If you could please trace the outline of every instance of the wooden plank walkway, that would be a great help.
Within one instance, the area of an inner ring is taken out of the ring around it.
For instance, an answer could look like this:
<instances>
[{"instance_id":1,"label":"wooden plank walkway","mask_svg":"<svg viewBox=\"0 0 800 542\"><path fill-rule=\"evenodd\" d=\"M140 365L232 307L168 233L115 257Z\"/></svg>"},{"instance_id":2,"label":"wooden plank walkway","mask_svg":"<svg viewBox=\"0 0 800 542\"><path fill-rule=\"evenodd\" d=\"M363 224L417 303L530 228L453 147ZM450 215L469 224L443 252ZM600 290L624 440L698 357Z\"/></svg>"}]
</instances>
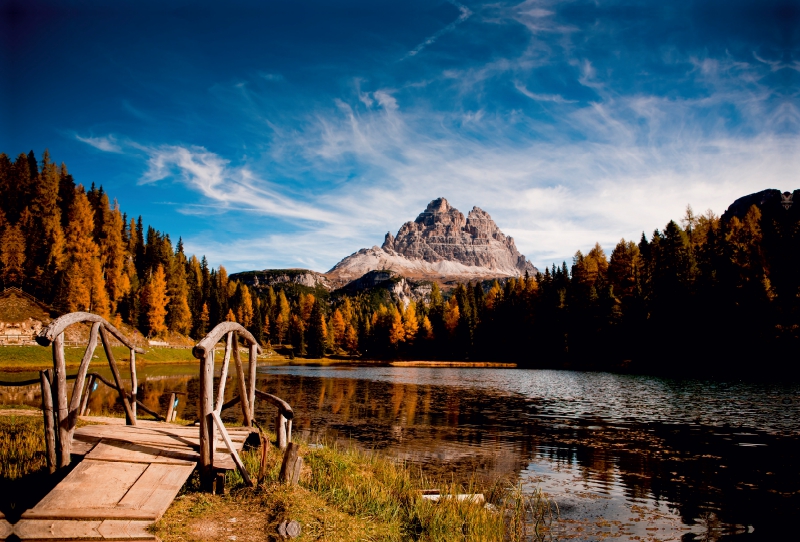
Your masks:
<instances>
[{"instance_id":1,"label":"wooden plank walkway","mask_svg":"<svg viewBox=\"0 0 800 542\"><path fill-rule=\"evenodd\" d=\"M84 455L84 459L43 499L33 508L23 513L19 522L9 528L22 540L53 540L102 539L107 540L156 539L146 529L162 516L193 471L199 459L199 427L138 420L136 426L126 426L124 419L91 417L84 420L103 423L77 428L73 441L73 454ZM224 443L220 439L215 449L214 464L216 469L234 469L234 465ZM229 435L238 453L251 432L250 428L228 428ZM3 534L4 520L0 518L0 541L11 533Z\"/></svg>"}]
</instances>

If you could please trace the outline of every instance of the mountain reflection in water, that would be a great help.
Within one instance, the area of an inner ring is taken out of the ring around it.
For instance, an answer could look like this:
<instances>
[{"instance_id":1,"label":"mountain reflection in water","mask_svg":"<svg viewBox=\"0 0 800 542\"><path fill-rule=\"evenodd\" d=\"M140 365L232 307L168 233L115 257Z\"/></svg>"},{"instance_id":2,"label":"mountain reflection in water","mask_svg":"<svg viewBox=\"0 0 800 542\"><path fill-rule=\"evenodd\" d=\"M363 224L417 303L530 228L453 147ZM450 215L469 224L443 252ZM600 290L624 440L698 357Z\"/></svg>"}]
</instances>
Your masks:
<instances>
[{"instance_id":1,"label":"mountain reflection in water","mask_svg":"<svg viewBox=\"0 0 800 542\"><path fill-rule=\"evenodd\" d=\"M284 398L295 408L294 433L306 440L351 445L376 450L420 468L428 476L466 481L472 477L485 480L504 479L531 489L540 485L560 506L563 538L590 539L603 536L665 540L767 539L787 530L800 512L800 384L731 383L578 372L501 369L360 367L288 367L265 367L259 375L259 388ZM166 410L165 392L177 390L190 394L178 407L179 417L191 418L199 383L188 366L183 374L153 374L158 368L140 371L140 395L151 409ZM92 410L118 408L107 389L92 398ZM257 419L271 422L274 410L259 403ZM224 413L232 422L240 412L236 406ZM9 391L2 391L0 400L10 402ZM35 389L27 402L36 405ZM236 385L226 386L232 396Z\"/></svg>"}]
</instances>

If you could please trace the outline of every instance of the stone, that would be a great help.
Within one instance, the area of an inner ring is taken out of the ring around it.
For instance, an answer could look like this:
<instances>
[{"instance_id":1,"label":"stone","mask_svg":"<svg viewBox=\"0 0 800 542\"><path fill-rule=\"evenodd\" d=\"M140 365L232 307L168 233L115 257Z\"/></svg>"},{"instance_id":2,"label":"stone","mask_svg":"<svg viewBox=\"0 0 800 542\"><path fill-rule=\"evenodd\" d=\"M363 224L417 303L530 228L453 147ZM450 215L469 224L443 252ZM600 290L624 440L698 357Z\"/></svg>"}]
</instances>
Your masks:
<instances>
[{"instance_id":1,"label":"stone","mask_svg":"<svg viewBox=\"0 0 800 542\"><path fill-rule=\"evenodd\" d=\"M413 221L405 222L395 236L388 232L381 247L374 246L370 249L362 249L342 260L325 275L333 284L342 285L357 279L370 271L382 270L395 272L409 278L440 281L484 279L528 275L533 276L539 271L517 250L512 237L505 236L488 213L478 207L473 207L466 217L444 198L437 198L429 203L425 210Z\"/></svg>"}]
</instances>

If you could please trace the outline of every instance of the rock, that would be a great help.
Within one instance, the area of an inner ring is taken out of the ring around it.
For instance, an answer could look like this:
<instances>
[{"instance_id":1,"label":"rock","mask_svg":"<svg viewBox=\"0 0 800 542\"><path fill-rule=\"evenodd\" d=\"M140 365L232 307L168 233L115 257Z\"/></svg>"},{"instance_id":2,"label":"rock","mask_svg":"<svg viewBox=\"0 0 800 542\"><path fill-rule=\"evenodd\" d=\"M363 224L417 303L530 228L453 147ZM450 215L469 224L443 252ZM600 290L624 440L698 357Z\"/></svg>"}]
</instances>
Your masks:
<instances>
[{"instance_id":1,"label":"rock","mask_svg":"<svg viewBox=\"0 0 800 542\"><path fill-rule=\"evenodd\" d=\"M505 236L488 213L477 207L473 208L466 217L443 198L439 198L430 202L425 210L412 222L405 223L394 237L389 231L382 246L362 249L344 259L325 274L335 284L342 285L361 277L367 272L376 270L393 271L410 278L443 282L449 280L471 280L510 276L535 275L538 271L516 248L513 238Z\"/></svg>"},{"instance_id":2,"label":"rock","mask_svg":"<svg viewBox=\"0 0 800 542\"><path fill-rule=\"evenodd\" d=\"M778 217L784 217L796 220L800 213L800 205L796 202L800 202L800 190L794 190L794 192L781 192L776 189L769 189L742 197L734 201L722 215L721 220L726 223L730 221L734 216L742 220L753 205L755 205L764 213Z\"/></svg>"},{"instance_id":3,"label":"rock","mask_svg":"<svg viewBox=\"0 0 800 542\"><path fill-rule=\"evenodd\" d=\"M278 284L292 283L312 288L320 287L330 290L332 287L328 280L323 274L313 271L305 269L268 269L260 271L252 271L237 273L230 275L230 280L236 280L245 284L259 289Z\"/></svg>"}]
</instances>

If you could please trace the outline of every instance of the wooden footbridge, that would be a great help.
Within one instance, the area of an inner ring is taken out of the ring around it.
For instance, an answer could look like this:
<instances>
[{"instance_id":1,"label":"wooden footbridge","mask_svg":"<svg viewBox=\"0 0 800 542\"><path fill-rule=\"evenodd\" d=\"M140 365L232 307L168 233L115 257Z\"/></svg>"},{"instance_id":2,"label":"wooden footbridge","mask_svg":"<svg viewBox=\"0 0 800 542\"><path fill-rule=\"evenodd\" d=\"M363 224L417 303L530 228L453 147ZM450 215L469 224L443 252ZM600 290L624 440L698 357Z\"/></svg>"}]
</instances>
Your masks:
<instances>
[{"instance_id":1,"label":"wooden footbridge","mask_svg":"<svg viewBox=\"0 0 800 542\"><path fill-rule=\"evenodd\" d=\"M23 540L53 540L102 539L106 540L155 539L147 528L161 517L195 469L199 470L201 486L204 490L224 492L225 471L237 469L247 484L254 483L239 457L246 440L257 431L254 425L256 399L268 401L278 408L275 425L278 446L285 449L291 438L292 409L287 403L256 388L257 357L261 349L254 337L239 324L228 322L218 325L194 347L193 353L200 361L200 393L197 424L188 426L171 423L174 394L170 399L166 416L150 411L137 400L136 353L143 353L115 327L100 317L90 313L71 313L55 320L37 336L37 343L53 348L54 370L40 372L48 463L51 473L70 468L71 462L80 460L44 499L21 515L21 519L11 526L0 514L0 540L13 535ZM118 392L126 418L81 418L94 423L75 428L97 377ZM71 397L68 403L64 351L64 328L79 322L92 323L88 345L77 373ZM111 346L109 333L130 350L131 392L125 389ZM114 383L88 371L99 338L105 348ZM236 428L224 427L220 417L221 410L241 404L244 427ZM222 401L232 356L236 373L239 395L226 403ZM215 399L214 380L215 346L225 338L223 361ZM238 336L243 339L249 350L248 373L246 377L238 345ZM137 419L137 406L147 410L161 422ZM262 436L255 441L267 445Z\"/></svg>"}]
</instances>

